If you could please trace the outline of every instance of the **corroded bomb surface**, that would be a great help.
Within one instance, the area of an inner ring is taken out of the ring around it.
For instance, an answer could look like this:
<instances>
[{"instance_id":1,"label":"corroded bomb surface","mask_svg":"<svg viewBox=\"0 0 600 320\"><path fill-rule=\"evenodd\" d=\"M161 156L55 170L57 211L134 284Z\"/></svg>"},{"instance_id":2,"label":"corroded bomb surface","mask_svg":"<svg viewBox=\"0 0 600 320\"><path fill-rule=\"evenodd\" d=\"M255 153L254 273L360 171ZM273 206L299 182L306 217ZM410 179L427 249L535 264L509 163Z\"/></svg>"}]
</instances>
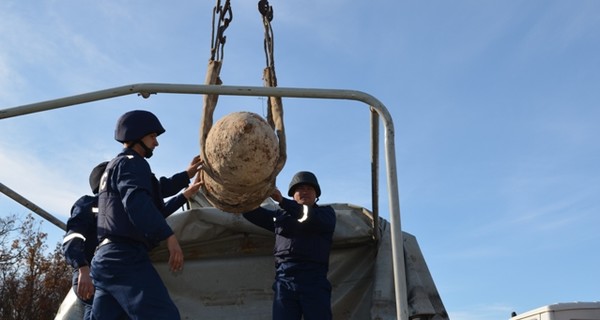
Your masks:
<instances>
[{"instance_id":1,"label":"corroded bomb surface","mask_svg":"<svg viewBox=\"0 0 600 320\"><path fill-rule=\"evenodd\" d=\"M273 130L263 118L256 114L249 112L236 112L228 115L221 119L212 127L207 136L205 150L205 154L210 166L224 184L230 184L242 186L249 186L268 178L272 173L278 159L279 150L277 138Z\"/></svg>"},{"instance_id":2,"label":"corroded bomb surface","mask_svg":"<svg viewBox=\"0 0 600 320\"><path fill-rule=\"evenodd\" d=\"M279 156L279 146L278 139L274 131L262 117L254 113L248 112L235 112L224 117L215 123L208 133L205 143L205 161L212 171L212 175L204 175L205 188L209 200L214 206L226 211L237 213L246 211L256 208L273 190L274 186L273 175Z\"/></svg>"}]
</instances>

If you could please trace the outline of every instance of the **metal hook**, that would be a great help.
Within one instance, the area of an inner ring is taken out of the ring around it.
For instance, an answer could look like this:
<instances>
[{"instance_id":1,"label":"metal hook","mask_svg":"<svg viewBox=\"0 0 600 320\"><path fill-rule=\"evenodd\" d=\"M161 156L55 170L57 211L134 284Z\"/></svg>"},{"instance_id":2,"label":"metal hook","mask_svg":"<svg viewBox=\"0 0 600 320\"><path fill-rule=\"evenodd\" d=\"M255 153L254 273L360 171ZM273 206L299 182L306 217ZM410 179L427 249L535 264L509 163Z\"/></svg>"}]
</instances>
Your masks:
<instances>
[{"instance_id":1,"label":"metal hook","mask_svg":"<svg viewBox=\"0 0 600 320\"><path fill-rule=\"evenodd\" d=\"M268 0L259 0L258 5L258 9L261 14L265 17L266 17L269 22L272 21L273 17L273 10L272 6L269 5Z\"/></svg>"}]
</instances>

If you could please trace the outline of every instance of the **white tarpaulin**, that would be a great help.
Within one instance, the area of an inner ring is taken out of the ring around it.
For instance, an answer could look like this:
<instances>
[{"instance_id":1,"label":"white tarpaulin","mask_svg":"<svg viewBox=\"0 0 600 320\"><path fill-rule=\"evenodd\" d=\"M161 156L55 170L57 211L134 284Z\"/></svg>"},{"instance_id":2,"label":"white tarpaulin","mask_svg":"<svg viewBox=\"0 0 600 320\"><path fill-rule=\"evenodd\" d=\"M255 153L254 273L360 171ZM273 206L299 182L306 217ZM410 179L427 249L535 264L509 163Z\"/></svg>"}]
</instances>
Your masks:
<instances>
[{"instance_id":1,"label":"white tarpaulin","mask_svg":"<svg viewBox=\"0 0 600 320\"><path fill-rule=\"evenodd\" d=\"M178 238L185 255L185 269L179 273L171 273L167 266L168 252L164 245L152 251L151 256L183 319L270 319L273 293L271 287L274 279L273 234L246 221L241 215L227 213L211 207L202 207L174 214L167 219ZM332 303L334 319L374 319L383 320L396 318L390 234L390 225L383 219L379 220L380 240L373 236L373 220L371 214L365 209L346 204L332 204L337 214L337 219L328 277L333 286ZM414 236L403 232L407 280L409 313L410 319L449 319ZM70 292L55 319L81 319L81 310Z\"/></svg>"}]
</instances>

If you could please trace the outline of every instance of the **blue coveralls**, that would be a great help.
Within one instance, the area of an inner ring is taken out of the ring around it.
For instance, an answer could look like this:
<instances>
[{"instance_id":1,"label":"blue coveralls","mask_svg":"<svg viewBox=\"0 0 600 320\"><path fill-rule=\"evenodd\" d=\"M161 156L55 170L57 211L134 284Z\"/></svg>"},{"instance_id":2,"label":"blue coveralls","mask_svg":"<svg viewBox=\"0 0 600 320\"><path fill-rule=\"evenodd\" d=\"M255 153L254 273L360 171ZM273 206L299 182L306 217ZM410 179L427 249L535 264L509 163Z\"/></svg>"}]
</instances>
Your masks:
<instances>
[{"instance_id":1,"label":"blue coveralls","mask_svg":"<svg viewBox=\"0 0 600 320\"><path fill-rule=\"evenodd\" d=\"M187 201L182 193L174 197L165 205L162 198L174 195L189 184L188 174L184 171L169 178L162 177L159 181L152 173L148 162L133 150L125 149L109 163L100 184L98 224L98 239L100 244L92 261L92 276L96 290L92 311L92 319L105 320L118 319L125 314L132 319L180 319L180 315L160 277L154 268L148 255L149 251L174 233L164 219Z\"/></svg>"},{"instance_id":2,"label":"blue coveralls","mask_svg":"<svg viewBox=\"0 0 600 320\"><path fill-rule=\"evenodd\" d=\"M65 258L68 264L74 268L72 282L73 289L77 294L77 289L79 272L79 268L85 266L89 266L92 260L97 244L96 219L98 203L98 197L86 195L78 199L71 208L71 215L67 222L67 232L64 238L62 247ZM77 296L84 304L84 319L90 319L93 298L87 299Z\"/></svg>"},{"instance_id":3,"label":"blue coveralls","mask_svg":"<svg viewBox=\"0 0 600 320\"><path fill-rule=\"evenodd\" d=\"M279 204L280 209L273 211L260 207L252 211L243 214L246 219L259 226L275 233L276 237L274 251L276 270L275 281L273 285L274 297L272 314L274 320L299 320L303 316L305 320L323 320L332 319L331 302L331 285L327 278L327 274L329 266L329 257L336 220L335 212L332 207L315 205L311 207L303 206L292 200L284 198Z\"/></svg>"}]
</instances>

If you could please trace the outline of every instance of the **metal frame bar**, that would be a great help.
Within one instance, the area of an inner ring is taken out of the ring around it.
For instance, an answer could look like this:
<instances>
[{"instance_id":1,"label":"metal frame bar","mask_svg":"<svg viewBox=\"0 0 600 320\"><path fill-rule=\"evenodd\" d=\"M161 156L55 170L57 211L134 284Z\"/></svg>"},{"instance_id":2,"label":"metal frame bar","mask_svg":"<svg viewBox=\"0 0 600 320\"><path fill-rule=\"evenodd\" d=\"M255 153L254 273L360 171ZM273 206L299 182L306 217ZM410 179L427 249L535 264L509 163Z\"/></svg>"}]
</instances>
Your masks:
<instances>
[{"instance_id":1,"label":"metal frame bar","mask_svg":"<svg viewBox=\"0 0 600 320\"><path fill-rule=\"evenodd\" d=\"M66 231L66 224L43 209L19 194L5 185L0 182L0 191L20 204L41 216L61 229Z\"/></svg>"},{"instance_id":2,"label":"metal frame bar","mask_svg":"<svg viewBox=\"0 0 600 320\"><path fill-rule=\"evenodd\" d=\"M361 101L371 108L371 113L376 112L383 121L384 131L385 154L391 229L393 266L397 320L408 320L408 301L405 268L403 240L400 218L399 199L395 151L394 128L393 122L389 111L378 99L364 92L352 90L304 88L266 87L210 85L175 84L159 83L139 83L97 91L0 110L0 119L13 117L111 98L133 94L137 94L147 98L152 94L161 93L186 94L207 94L241 96L269 96L295 98L307 98L349 100ZM374 152L378 151L378 119L372 114L371 118L373 143L370 151ZM372 155L372 173L378 173L377 163L378 155ZM377 191L377 176L372 177L373 191ZM378 213L374 210L374 220L378 220ZM375 196L374 209L378 208Z\"/></svg>"}]
</instances>

